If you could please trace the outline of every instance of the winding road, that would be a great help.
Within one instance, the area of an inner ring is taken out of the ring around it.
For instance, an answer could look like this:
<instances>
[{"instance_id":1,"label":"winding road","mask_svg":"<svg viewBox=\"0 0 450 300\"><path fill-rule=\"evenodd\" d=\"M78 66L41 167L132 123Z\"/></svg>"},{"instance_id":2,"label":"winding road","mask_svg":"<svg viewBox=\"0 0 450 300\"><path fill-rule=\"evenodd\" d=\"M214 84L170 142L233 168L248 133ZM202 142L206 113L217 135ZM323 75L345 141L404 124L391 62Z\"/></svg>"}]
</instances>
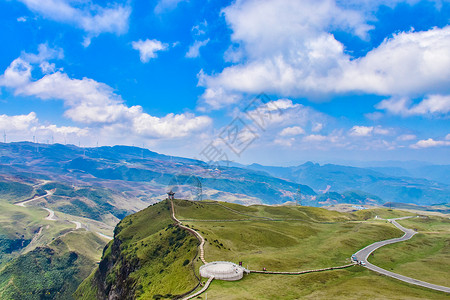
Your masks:
<instances>
[{"instance_id":1,"label":"winding road","mask_svg":"<svg viewBox=\"0 0 450 300\"><path fill-rule=\"evenodd\" d=\"M32 198L27 200L15 203L13 204L23 207L27 207L24 205L33 201L37 200L50 196L54 194L55 190L49 190L51 191L46 191L46 194L41 196L36 197L32 197Z\"/></svg>"},{"instance_id":2,"label":"winding road","mask_svg":"<svg viewBox=\"0 0 450 300\"><path fill-rule=\"evenodd\" d=\"M368 257L372 252L381 247L386 245L404 241L411 239L417 232L411 229L406 228L397 223L396 220L412 218L412 216L408 217L405 217L393 219L389 219L387 220L405 233L402 237L376 242L362 249L355 253L356 259L360 262L364 262L366 268L379 273L402 281L412 284L424 287L443 292L450 293L450 288L443 286L433 284L422 281L412 278L388 271L372 264L367 261Z\"/></svg>"}]
</instances>

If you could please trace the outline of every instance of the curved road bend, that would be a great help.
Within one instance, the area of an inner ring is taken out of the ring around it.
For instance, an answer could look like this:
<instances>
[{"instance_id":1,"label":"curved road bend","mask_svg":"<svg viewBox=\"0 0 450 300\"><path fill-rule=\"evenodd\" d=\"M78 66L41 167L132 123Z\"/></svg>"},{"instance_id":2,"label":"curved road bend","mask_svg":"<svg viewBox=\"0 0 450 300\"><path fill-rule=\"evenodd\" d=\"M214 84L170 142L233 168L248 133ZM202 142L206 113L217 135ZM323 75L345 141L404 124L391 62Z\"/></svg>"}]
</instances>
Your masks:
<instances>
[{"instance_id":1,"label":"curved road bend","mask_svg":"<svg viewBox=\"0 0 450 300\"><path fill-rule=\"evenodd\" d=\"M376 242L362 249L355 253L355 255L358 261L365 261L365 267L371 270L390 277L412 284L424 287L443 292L450 293L450 288L444 286L436 285L415 279L395 273L386 270L376 266L368 262L368 257L372 252L381 247L386 245L408 240L412 238L417 232L411 229L407 229L396 222L396 220L411 218L413 217L401 217L403 218L389 219L387 220L405 233L402 237Z\"/></svg>"}]
</instances>

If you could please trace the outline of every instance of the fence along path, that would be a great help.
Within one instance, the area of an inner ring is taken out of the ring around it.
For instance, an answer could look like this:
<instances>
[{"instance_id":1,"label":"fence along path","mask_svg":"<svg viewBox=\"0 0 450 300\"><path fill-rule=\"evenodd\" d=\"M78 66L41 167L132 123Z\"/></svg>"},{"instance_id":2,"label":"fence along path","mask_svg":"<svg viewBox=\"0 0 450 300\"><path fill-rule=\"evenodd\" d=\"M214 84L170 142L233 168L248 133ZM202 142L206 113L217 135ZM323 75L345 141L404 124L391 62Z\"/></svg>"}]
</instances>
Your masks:
<instances>
[{"instance_id":1,"label":"fence along path","mask_svg":"<svg viewBox=\"0 0 450 300\"><path fill-rule=\"evenodd\" d=\"M295 272L289 272L269 271L264 271L250 270L250 273L269 274L282 275L299 275L309 273L326 271L338 269L342 269L350 267L355 265L355 263L351 263L346 265L334 267L325 268L312 270L308 270Z\"/></svg>"}]
</instances>

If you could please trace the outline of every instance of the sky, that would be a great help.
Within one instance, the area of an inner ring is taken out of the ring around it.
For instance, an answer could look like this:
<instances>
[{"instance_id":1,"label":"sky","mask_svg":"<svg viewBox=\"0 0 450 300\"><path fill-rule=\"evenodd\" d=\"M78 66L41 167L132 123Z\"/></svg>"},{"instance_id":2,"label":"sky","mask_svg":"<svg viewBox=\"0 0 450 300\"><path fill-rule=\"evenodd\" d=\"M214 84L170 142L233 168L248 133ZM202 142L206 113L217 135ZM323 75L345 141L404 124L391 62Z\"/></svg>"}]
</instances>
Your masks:
<instances>
[{"instance_id":1,"label":"sky","mask_svg":"<svg viewBox=\"0 0 450 300\"><path fill-rule=\"evenodd\" d=\"M292 165L312 160L319 162L414 160L450 165L450 0L238 0L234 1L178 0L138 0L116 1L76 0L0 0L0 129L4 142L27 141L68 144L86 147L113 145L134 145L165 154L201 159L209 163L228 161L274 165Z\"/></svg>"}]
</instances>

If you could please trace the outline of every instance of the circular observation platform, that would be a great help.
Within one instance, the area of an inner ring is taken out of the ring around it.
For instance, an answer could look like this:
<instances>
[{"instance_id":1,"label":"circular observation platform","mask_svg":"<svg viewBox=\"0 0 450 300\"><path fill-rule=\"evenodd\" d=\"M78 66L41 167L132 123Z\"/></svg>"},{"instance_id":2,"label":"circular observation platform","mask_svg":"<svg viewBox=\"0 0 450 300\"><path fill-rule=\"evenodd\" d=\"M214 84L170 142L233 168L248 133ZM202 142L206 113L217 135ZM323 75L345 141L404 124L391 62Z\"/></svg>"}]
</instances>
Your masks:
<instances>
[{"instance_id":1,"label":"circular observation platform","mask_svg":"<svg viewBox=\"0 0 450 300\"><path fill-rule=\"evenodd\" d=\"M221 261L217 261L215 262L211 262L204 265L200 267L200 276L208 278L214 275L214 279L220 280L233 281L240 280L243 276L244 272L248 272L246 269L231 262Z\"/></svg>"}]
</instances>

